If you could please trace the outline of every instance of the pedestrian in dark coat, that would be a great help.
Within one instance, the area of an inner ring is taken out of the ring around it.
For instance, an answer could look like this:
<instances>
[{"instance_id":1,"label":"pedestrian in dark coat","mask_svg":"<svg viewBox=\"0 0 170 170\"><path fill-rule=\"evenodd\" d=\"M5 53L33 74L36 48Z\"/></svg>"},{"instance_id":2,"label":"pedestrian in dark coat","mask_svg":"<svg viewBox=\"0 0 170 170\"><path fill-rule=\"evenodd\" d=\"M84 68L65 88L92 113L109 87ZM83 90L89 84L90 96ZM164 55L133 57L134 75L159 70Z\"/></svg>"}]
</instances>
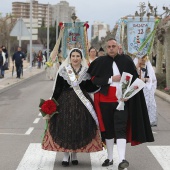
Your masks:
<instances>
[{"instance_id":1,"label":"pedestrian in dark coat","mask_svg":"<svg viewBox=\"0 0 170 170\"><path fill-rule=\"evenodd\" d=\"M23 67L23 61L25 57L24 53L21 51L21 47L18 47L17 51L15 52L12 58L13 63L13 65L15 60L16 71L17 73L17 77L15 78L20 78Z\"/></svg>"}]
</instances>

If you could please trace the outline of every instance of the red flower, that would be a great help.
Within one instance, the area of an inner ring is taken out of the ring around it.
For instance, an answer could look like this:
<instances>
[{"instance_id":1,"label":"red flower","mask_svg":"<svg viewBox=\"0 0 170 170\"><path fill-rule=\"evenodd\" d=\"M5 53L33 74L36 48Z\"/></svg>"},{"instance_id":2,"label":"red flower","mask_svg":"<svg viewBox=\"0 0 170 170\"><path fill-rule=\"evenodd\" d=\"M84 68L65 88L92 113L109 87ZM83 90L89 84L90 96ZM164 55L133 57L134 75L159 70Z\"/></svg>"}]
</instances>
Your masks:
<instances>
[{"instance_id":1,"label":"red flower","mask_svg":"<svg viewBox=\"0 0 170 170\"><path fill-rule=\"evenodd\" d=\"M46 101L42 104L41 109L45 114L49 114L50 115L54 113L55 111L56 113L57 108L56 103L52 100L48 100Z\"/></svg>"},{"instance_id":2,"label":"red flower","mask_svg":"<svg viewBox=\"0 0 170 170\"><path fill-rule=\"evenodd\" d=\"M84 25L85 28L86 26L86 31L89 27L89 25L87 21Z\"/></svg>"},{"instance_id":3,"label":"red flower","mask_svg":"<svg viewBox=\"0 0 170 170\"><path fill-rule=\"evenodd\" d=\"M61 27L64 25L63 22L60 22L59 25Z\"/></svg>"},{"instance_id":4,"label":"red flower","mask_svg":"<svg viewBox=\"0 0 170 170\"><path fill-rule=\"evenodd\" d=\"M126 81L129 81L130 80L130 76L126 76Z\"/></svg>"},{"instance_id":5,"label":"red flower","mask_svg":"<svg viewBox=\"0 0 170 170\"><path fill-rule=\"evenodd\" d=\"M138 89L139 87L138 86L134 86L134 89Z\"/></svg>"}]
</instances>

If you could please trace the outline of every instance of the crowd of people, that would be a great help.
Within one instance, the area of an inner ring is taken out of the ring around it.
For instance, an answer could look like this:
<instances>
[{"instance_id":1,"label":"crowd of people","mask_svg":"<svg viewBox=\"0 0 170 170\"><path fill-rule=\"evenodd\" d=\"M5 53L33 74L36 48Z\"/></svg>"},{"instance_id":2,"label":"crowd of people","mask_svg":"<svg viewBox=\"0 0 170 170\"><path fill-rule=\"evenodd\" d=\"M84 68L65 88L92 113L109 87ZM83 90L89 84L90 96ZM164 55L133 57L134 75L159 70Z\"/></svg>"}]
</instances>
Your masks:
<instances>
[{"instance_id":1,"label":"crowd of people","mask_svg":"<svg viewBox=\"0 0 170 170\"><path fill-rule=\"evenodd\" d=\"M58 110L59 113L54 115L48 119L48 128L46 129L42 144L42 148L46 150L63 152L64 156L62 162L62 166L69 166L70 161L74 165L78 165L77 152L97 152L102 150L104 145L106 145L107 153L107 157L101 166L105 167L113 165L114 159L113 147L115 142L117 146L119 158L118 170L122 170L128 167L130 163L125 159L126 149L126 144L129 143L133 146L147 142L154 142L151 126L157 126L156 101L154 104L154 92L156 88L156 78L148 58L145 61L145 56L134 60L123 52L122 47L116 40L111 38L106 43L106 47L105 51L102 47L98 50L93 47L89 47L89 55L87 59L83 56L83 51L77 48L73 48L70 52L68 56L60 65L55 77L52 98L59 103ZM117 93L123 71L133 75L132 83L137 78L139 78L146 83L145 88L129 99L118 98ZM125 104L124 110L116 110L119 100L123 101Z\"/></svg>"},{"instance_id":2,"label":"crowd of people","mask_svg":"<svg viewBox=\"0 0 170 170\"><path fill-rule=\"evenodd\" d=\"M16 74L17 74L16 78L21 78L21 74L23 77L23 60L26 60L27 54L23 52L21 47L19 45L14 53L11 58L12 60L12 72L14 72L14 67L15 65ZM9 70L9 62L8 51L5 46L1 46L0 49L0 77L1 79L4 78L5 74L5 70ZM32 67L38 66L36 67L39 69L40 69L44 66L47 61L47 55L43 54L41 50L39 50L37 54L33 51L32 56Z\"/></svg>"}]
</instances>

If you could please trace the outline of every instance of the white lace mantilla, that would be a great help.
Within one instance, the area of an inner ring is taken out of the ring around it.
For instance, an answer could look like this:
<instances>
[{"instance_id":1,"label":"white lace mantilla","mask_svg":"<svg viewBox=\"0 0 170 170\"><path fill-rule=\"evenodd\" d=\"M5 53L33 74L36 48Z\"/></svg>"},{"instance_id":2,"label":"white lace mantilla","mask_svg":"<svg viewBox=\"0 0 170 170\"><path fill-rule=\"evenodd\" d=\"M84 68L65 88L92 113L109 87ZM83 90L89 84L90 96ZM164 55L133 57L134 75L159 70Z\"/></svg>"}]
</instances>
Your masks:
<instances>
[{"instance_id":1,"label":"white lace mantilla","mask_svg":"<svg viewBox=\"0 0 170 170\"><path fill-rule=\"evenodd\" d=\"M87 68L83 67L82 68L78 75L79 76L77 82L79 85L82 81L89 80L90 80L90 76L87 72ZM71 81L69 77L65 68L65 67L61 69L59 73L60 76L64 78L64 80L66 80L69 85L71 85Z\"/></svg>"}]
</instances>

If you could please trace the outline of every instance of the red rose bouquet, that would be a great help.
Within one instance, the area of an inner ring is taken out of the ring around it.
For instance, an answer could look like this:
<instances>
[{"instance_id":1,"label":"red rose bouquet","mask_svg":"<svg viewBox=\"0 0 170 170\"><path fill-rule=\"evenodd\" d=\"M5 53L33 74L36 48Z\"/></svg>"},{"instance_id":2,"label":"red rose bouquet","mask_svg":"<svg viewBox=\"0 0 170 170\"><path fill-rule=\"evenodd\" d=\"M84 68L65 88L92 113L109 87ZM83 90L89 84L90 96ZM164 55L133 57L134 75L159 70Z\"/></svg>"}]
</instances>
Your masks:
<instances>
[{"instance_id":1,"label":"red rose bouquet","mask_svg":"<svg viewBox=\"0 0 170 170\"><path fill-rule=\"evenodd\" d=\"M125 78L124 82L123 80L122 83L122 94L124 94L124 93L130 85L132 77L130 75L126 75Z\"/></svg>"},{"instance_id":2,"label":"red rose bouquet","mask_svg":"<svg viewBox=\"0 0 170 170\"><path fill-rule=\"evenodd\" d=\"M132 97L142 89L145 85L145 84L142 80L138 78L131 84L131 82L133 75L129 74L130 73L123 72L120 82L120 89L117 94L119 101L119 103L116 109L119 110L124 110L124 99L125 101L131 98Z\"/></svg>"},{"instance_id":3,"label":"red rose bouquet","mask_svg":"<svg viewBox=\"0 0 170 170\"><path fill-rule=\"evenodd\" d=\"M59 104L57 102L53 97L52 99L46 100L46 101L42 99L40 99L40 105L39 103L40 111L44 119L50 119L50 116L51 118L54 114L58 113L57 108Z\"/></svg>"}]
</instances>

